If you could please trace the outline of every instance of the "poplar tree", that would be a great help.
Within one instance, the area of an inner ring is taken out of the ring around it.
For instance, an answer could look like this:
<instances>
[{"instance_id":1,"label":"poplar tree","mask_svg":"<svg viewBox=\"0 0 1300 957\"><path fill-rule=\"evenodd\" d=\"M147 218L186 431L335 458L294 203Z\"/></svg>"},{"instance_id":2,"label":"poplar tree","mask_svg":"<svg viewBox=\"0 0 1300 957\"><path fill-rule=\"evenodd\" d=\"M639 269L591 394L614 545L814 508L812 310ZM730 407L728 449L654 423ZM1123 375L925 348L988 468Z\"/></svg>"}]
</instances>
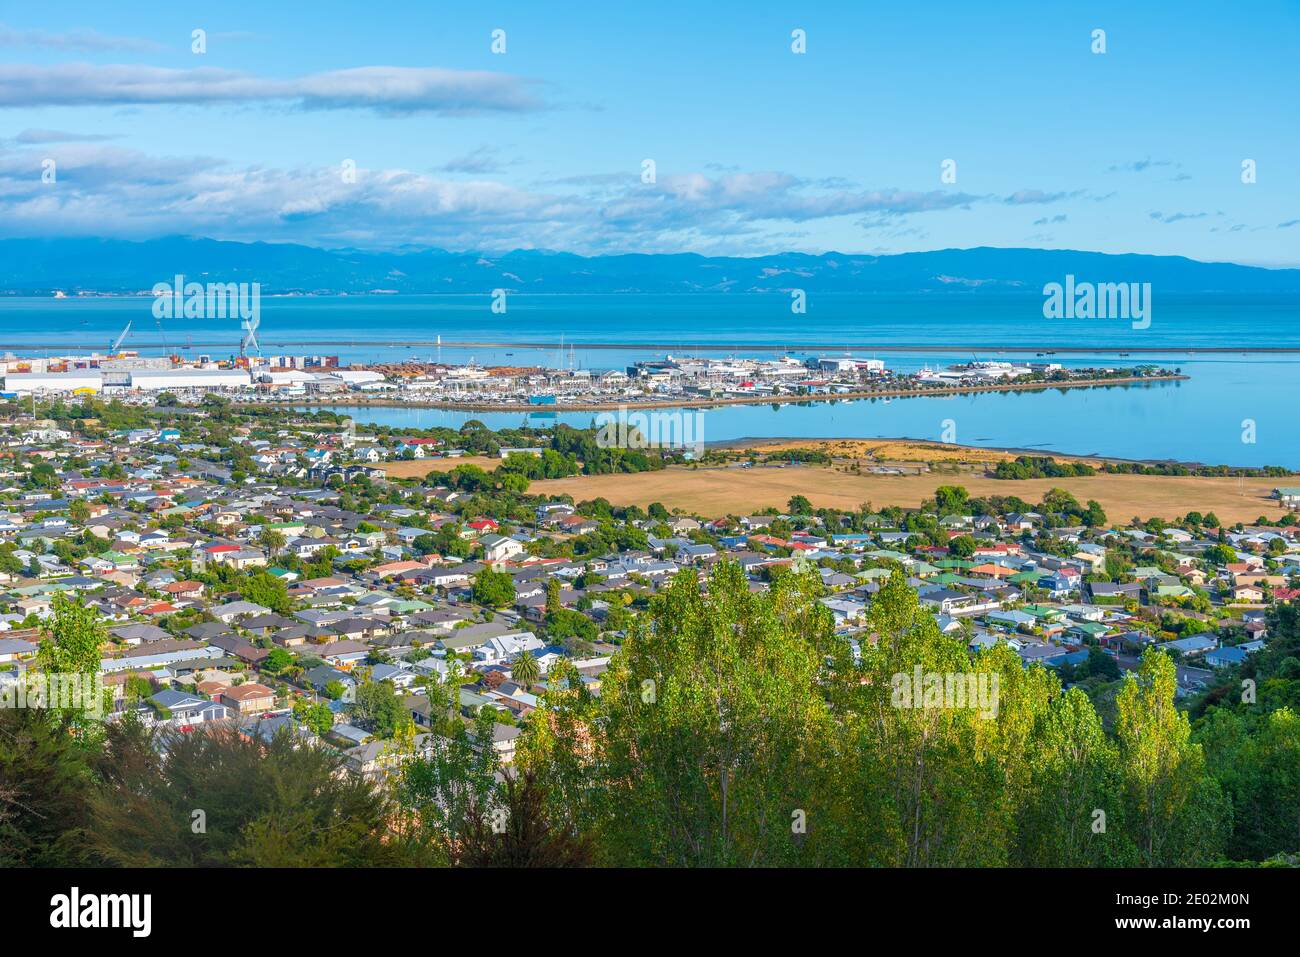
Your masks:
<instances>
[{"instance_id":1,"label":"poplar tree","mask_svg":"<svg viewBox=\"0 0 1300 957\"><path fill-rule=\"evenodd\" d=\"M1231 826L1231 807L1217 782L1207 773L1202 746L1191 742L1188 717L1175 706L1176 672L1172 659L1151 647L1144 653L1138 673L1128 673L1116 700L1117 713L1115 727L1127 802L1126 817L1143 866L1198 866L1216 860Z\"/></svg>"}]
</instances>

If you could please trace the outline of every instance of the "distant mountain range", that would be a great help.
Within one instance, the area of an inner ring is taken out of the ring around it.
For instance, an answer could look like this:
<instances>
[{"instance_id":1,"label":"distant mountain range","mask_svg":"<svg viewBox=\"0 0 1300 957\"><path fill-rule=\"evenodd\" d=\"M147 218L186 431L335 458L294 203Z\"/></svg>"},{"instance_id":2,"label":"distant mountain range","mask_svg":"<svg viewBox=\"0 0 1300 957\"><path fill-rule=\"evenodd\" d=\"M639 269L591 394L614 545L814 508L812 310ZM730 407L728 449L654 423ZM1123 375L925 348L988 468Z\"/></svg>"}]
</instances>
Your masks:
<instances>
[{"instance_id":1,"label":"distant mountain range","mask_svg":"<svg viewBox=\"0 0 1300 957\"><path fill-rule=\"evenodd\" d=\"M499 255L426 249L379 252L328 250L293 244L241 243L179 237L138 242L110 239L0 239L0 293L10 295L148 292L154 284L182 274L191 282L259 282L264 293L488 293L495 288L534 293L620 293L770 292L798 287L811 292L972 294L1019 291L1038 295L1047 282L1063 282L1066 273L1091 282L1149 282L1158 293L1300 294L1300 269L1270 269L1226 263L1204 263L1181 257L1052 250L983 247L888 255L782 253L755 257L713 257L690 254L637 254L586 256L549 251L519 250Z\"/></svg>"}]
</instances>

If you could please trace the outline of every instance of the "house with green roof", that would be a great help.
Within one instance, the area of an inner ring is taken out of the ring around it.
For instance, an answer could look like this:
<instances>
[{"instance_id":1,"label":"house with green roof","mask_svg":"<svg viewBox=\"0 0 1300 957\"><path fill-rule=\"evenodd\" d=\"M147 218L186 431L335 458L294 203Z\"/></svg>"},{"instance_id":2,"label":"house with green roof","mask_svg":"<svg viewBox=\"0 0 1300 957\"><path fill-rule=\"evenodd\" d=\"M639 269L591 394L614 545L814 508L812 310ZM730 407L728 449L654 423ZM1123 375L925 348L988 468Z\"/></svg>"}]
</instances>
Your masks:
<instances>
[{"instance_id":1,"label":"house with green roof","mask_svg":"<svg viewBox=\"0 0 1300 957\"><path fill-rule=\"evenodd\" d=\"M1065 613L1060 607L1038 604L1031 604L1023 606L1022 610L1040 620L1049 621L1056 621L1065 617Z\"/></svg>"},{"instance_id":2,"label":"house with green roof","mask_svg":"<svg viewBox=\"0 0 1300 957\"><path fill-rule=\"evenodd\" d=\"M890 568L877 568L869 568L857 573L855 577L861 580L869 582L880 580L886 580L893 574Z\"/></svg>"},{"instance_id":3,"label":"house with green roof","mask_svg":"<svg viewBox=\"0 0 1300 957\"><path fill-rule=\"evenodd\" d=\"M1112 629L1108 625L1098 622L1075 622L1067 629L1070 635L1084 639L1100 640L1104 636L1110 633Z\"/></svg>"},{"instance_id":4,"label":"house with green roof","mask_svg":"<svg viewBox=\"0 0 1300 957\"><path fill-rule=\"evenodd\" d=\"M1273 489L1272 493L1273 497L1277 499L1282 506L1291 509L1295 509L1300 508L1300 487L1279 487Z\"/></svg>"}]
</instances>

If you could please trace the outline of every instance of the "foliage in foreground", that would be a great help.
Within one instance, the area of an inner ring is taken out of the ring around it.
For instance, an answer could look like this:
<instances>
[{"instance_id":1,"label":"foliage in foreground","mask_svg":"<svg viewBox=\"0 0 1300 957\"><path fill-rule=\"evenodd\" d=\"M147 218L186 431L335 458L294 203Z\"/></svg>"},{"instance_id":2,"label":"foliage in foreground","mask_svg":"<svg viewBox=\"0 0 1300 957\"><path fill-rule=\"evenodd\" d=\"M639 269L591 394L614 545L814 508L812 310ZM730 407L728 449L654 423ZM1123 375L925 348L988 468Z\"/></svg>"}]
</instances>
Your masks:
<instances>
[{"instance_id":1,"label":"foliage in foreground","mask_svg":"<svg viewBox=\"0 0 1300 957\"><path fill-rule=\"evenodd\" d=\"M569 662L560 661L538 686L542 705L528 717L514 767L504 775L494 752L492 712L463 720L451 688L431 687L435 736L385 784L369 783L344 772L339 755L279 736L270 741L219 731L161 737L127 721L95 737L54 712L0 712L0 865L378 866L395 865L526 866L1193 866L1236 860L1286 862L1300 844L1300 729L1280 678L1259 675L1267 708L1242 714L1221 700L1193 725L1174 702L1174 664L1154 651L1118 684L1113 727L1108 730L1083 689L1064 689L1055 671L1023 663L1005 646L974 654L940 629L899 573L885 583L873 602L860 646L837 633L815 574L783 574L758 593L735 564L721 564L707 583L684 571L638 618L595 695ZM901 707L897 676L911 676L921 674L982 676L997 698L962 706Z\"/></svg>"}]
</instances>

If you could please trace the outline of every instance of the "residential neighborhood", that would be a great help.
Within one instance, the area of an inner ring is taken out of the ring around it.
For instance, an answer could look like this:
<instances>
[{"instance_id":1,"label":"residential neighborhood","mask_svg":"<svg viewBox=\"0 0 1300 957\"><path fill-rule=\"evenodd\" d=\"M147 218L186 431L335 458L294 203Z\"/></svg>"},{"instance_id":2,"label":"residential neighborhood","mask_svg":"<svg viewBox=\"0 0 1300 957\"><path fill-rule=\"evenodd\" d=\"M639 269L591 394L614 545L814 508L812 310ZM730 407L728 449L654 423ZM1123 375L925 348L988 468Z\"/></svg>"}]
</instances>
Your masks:
<instances>
[{"instance_id":1,"label":"residential neighborhood","mask_svg":"<svg viewBox=\"0 0 1300 957\"><path fill-rule=\"evenodd\" d=\"M1077 502L1060 501L1058 512L957 507L834 514L791 500L758 514L715 518L563 500L512 505L473 483L488 474L455 456L430 481L389 480L383 470L357 464L359 450L380 450L370 462L416 448L450 452L444 438L380 435L359 445L355 433L288 412L240 416L217 402L221 421L180 412L178 426L115 430L63 420L5 422L6 472L0 526L5 611L0 621L0 681L15 681L34 656L58 595L92 607L107 629L100 667L113 696L113 714L182 730L219 720L250 728L272 719L343 753L367 775L389 774L397 761L376 757L406 726L437 727L489 713L503 763L555 672L599 695L601 676L635 616L684 568L706 577L719 562L737 562L756 591L789 572L815 570L835 628L857 648L873 639L866 624L873 597L897 570L948 636L973 651L1004 643L1025 662L1058 670L1067 682L1120 675L1152 645L1176 656L1180 694L1191 694L1268 644L1267 610L1299 595L1300 533L1294 523L1224 528L1210 515L1134 526L1084 525ZM509 461L555 454L538 447Z\"/></svg>"},{"instance_id":2,"label":"residential neighborhood","mask_svg":"<svg viewBox=\"0 0 1300 957\"><path fill-rule=\"evenodd\" d=\"M1300 582L1300 533L1294 512L1226 526L1211 512L1113 521L1098 503L1052 487L1037 501L1022 500L1017 469L992 479L1006 494L976 496L941 472L918 507L817 508L806 494L726 514L533 491L637 473L752 475L765 468L815 480L833 466L816 450L709 450L697 461L669 449L605 448L590 431L560 426L493 430L471 419L458 429L358 426L336 412L245 406L211 395L199 404L141 407L89 398L0 419L0 701L16 702L75 648L102 688L103 709L95 708L110 769L117 749L144 746L165 776L219 761L250 761L278 776L304 754L329 780L352 780L375 802L393 802L374 832L389 835L417 825L423 854L465 855L465 836L532 788L566 794L565 761L579 761L586 776L603 773L592 743L629 720L654 722L658 696L677 714L683 682L705 695L739 696L764 712L780 703L745 691L774 664L744 644L775 628L820 664L799 678L819 708L866 687L902 675L889 650L911 632L971 675L995 662L1084 706L1103 727L1116 727L1158 668L1169 668L1161 693L1190 713L1256 675L1255 664L1293 642ZM652 654L660 668L703 655L685 674L635 678ZM659 639L679 629L703 629L707 642L662 648ZM735 618L734 672L711 674ZM629 775L645 767L636 749L624 753ZM875 726L834 721L837 735ZM762 612L744 627L746 602ZM1049 460L1034 460L1033 472L1058 468ZM754 747L769 745L760 720Z\"/></svg>"}]
</instances>

